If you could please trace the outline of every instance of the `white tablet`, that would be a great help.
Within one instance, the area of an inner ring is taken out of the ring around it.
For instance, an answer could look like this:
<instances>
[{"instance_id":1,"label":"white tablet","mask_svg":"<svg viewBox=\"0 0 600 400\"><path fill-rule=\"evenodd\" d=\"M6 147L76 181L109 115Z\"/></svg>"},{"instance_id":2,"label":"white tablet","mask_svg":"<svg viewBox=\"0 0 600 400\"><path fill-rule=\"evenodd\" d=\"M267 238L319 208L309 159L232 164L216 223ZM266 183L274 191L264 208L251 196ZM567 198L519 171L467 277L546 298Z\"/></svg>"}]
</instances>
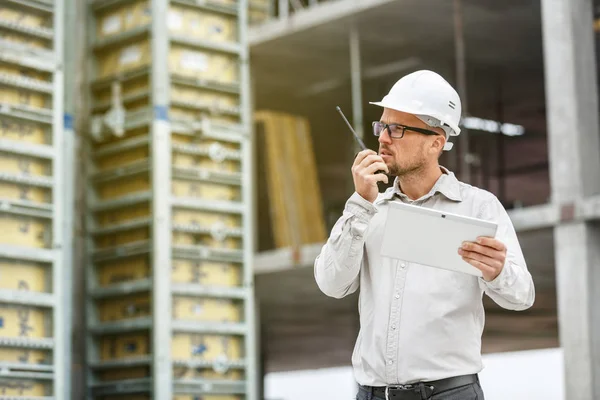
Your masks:
<instances>
[{"instance_id":1,"label":"white tablet","mask_svg":"<svg viewBox=\"0 0 600 400\"><path fill-rule=\"evenodd\" d=\"M417 206L394 202L390 202L387 220L385 224L383 239L380 255L429 266L465 273L481 277L481 271L463 260L458 251L464 241L474 241L480 236L495 237L497 229L496 223Z\"/></svg>"}]
</instances>

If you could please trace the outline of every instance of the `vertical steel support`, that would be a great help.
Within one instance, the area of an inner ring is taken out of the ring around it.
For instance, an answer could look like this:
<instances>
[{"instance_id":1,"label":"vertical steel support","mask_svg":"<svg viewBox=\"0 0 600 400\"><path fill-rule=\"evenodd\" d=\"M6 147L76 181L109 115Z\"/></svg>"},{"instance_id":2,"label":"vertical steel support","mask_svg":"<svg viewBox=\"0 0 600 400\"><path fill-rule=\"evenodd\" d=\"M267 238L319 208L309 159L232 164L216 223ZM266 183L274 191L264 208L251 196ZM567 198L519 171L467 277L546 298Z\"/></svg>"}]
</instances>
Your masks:
<instances>
[{"instance_id":1,"label":"vertical steel support","mask_svg":"<svg viewBox=\"0 0 600 400\"><path fill-rule=\"evenodd\" d=\"M600 171L597 73L593 23L593 5L591 0L542 0L542 18L550 165L550 175L552 187L552 201L560 206L562 221L554 230L560 341L564 350L565 364L565 395L571 400L600 399L600 313L598 307L600 302L600 227L597 222L576 220L572 216L574 207L588 196L600 193Z\"/></svg>"},{"instance_id":2,"label":"vertical steel support","mask_svg":"<svg viewBox=\"0 0 600 400\"><path fill-rule=\"evenodd\" d=\"M53 25L54 32L53 49L55 69L53 76L53 86L52 107L53 111L52 142L54 153L52 161L52 171L54 178L52 191L53 213L52 227L53 231L53 245L54 261L52 267L52 287L54 300L53 337L55 346L53 351L54 373L54 398L70 399L70 387L65 386L69 375L70 355L65 349L70 340L70 321L66 321L65 314L70 307L68 303L70 296L65 294L73 289L65 279L68 275L68 267L66 263L71 257L65 257L65 252L70 251L70 247L65 247L65 231L64 227L65 217L65 165L63 112L64 106L64 45L63 41L64 23L63 14L65 10L63 0L55 0L54 4Z\"/></svg>"},{"instance_id":3,"label":"vertical steel support","mask_svg":"<svg viewBox=\"0 0 600 400\"><path fill-rule=\"evenodd\" d=\"M350 56L351 78L352 104L353 116L353 122L354 128L358 136L362 139L364 136L364 130L362 102L361 73L360 40L358 30L354 24L350 30L349 39Z\"/></svg>"},{"instance_id":4,"label":"vertical steel support","mask_svg":"<svg viewBox=\"0 0 600 400\"><path fill-rule=\"evenodd\" d=\"M464 30L462 4L462 0L454 0L454 28L455 50L456 76L459 95L461 99L462 109L462 116L468 115L468 102L466 77ZM469 137L467 129L463 127L459 137L459 145L455 157L459 157L460 163L454 163L456 168L460 164L460 172L461 180L465 182L470 182L471 178L470 167L470 160Z\"/></svg>"},{"instance_id":5,"label":"vertical steel support","mask_svg":"<svg viewBox=\"0 0 600 400\"><path fill-rule=\"evenodd\" d=\"M289 0L278 0L278 10L279 18L282 19L287 19L289 16Z\"/></svg>"},{"instance_id":6,"label":"vertical steel support","mask_svg":"<svg viewBox=\"0 0 600 400\"><path fill-rule=\"evenodd\" d=\"M54 391L57 398L69 399L73 396L72 371L73 362L72 351L72 317L74 284L73 283L74 236L75 184L75 134L73 121L75 101L74 99L77 52L75 42L76 36L71 34L63 34L63 32L73 32L76 24L76 5L74 0L59 0L54 4L61 7L60 14L62 19L59 30L55 28L56 37L63 45L60 58L66 79L64 81L64 96L59 100L64 101L63 133L62 152L62 160L64 181L61 189L63 193L63 218L62 222L63 240L63 257L61 282L62 280L62 301L56 305L62 309L62 330L61 335L64 341L63 346L59 350L62 354L62 386L61 391Z\"/></svg>"},{"instance_id":7,"label":"vertical steel support","mask_svg":"<svg viewBox=\"0 0 600 400\"><path fill-rule=\"evenodd\" d=\"M168 0L151 0L152 20L151 48L152 54L151 77L151 95L154 117L151 127L150 149L152 169L151 173L152 195L152 252L151 259L153 283L152 303L153 319L152 333L153 375L153 399L173 399L173 379L171 357L171 316L172 312L171 281L171 181L171 150L170 125L168 120L169 98L169 74L168 70L169 40L166 16L168 12L169 4Z\"/></svg>"},{"instance_id":8,"label":"vertical steel support","mask_svg":"<svg viewBox=\"0 0 600 400\"><path fill-rule=\"evenodd\" d=\"M263 378L258 376L259 362L257 355L255 318L256 314L256 304L254 296L254 275L253 261L255 249L253 218L255 199L253 172L254 164L253 150L254 142L252 123L251 84L250 79L248 29L248 0L238 0L238 18L240 51L240 94L241 122L247 135L242 144L242 200L244 207L242 218L243 230L243 278L244 286L247 290L245 300L244 315L247 328L247 334L245 342L246 373L247 393L246 400L259 400L259 390L258 379Z\"/></svg>"}]
</instances>

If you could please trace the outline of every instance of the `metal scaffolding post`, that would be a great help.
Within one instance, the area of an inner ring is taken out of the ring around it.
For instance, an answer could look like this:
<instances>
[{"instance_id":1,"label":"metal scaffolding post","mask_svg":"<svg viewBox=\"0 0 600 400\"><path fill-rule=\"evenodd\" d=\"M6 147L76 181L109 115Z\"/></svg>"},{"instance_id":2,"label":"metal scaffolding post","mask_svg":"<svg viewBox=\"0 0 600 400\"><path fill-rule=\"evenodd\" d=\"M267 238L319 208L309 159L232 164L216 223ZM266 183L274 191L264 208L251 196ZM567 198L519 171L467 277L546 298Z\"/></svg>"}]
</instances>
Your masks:
<instances>
[{"instance_id":1,"label":"metal scaffolding post","mask_svg":"<svg viewBox=\"0 0 600 400\"><path fill-rule=\"evenodd\" d=\"M456 74L458 90L461 99L462 107L462 116L468 115L468 102L466 78L464 27L462 0L454 0L454 32L455 48ZM456 148L454 158L459 157L459 163L454 163L453 167L460 168L460 176L462 181L468 183L471 181L471 167L470 162L471 158L469 144L469 137L467 129L463 127L461 130L461 134L458 139L459 143L458 150Z\"/></svg>"},{"instance_id":2,"label":"metal scaffolding post","mask_svg":"<svg viewBox=\"0 0 600 400\"><path fill-rule=\"evenodd\" d=\"M582 206L590 196L600 194L600 154L597 88L592 4L592 0L542 0L543 41L545 68L552 202L559 207L561 220L554 231L560 342L564 352L565 366L566 394L569 400L600 399L600 313L598 307L600 303L600 293L597 289L600 285L600 227L587 216Z\"/></svg>"},{"instance_id":3,"label":"metal scaffolding post","mask_svg":"<svg viewBox=\"0 0 600 400\"><path fill-rule=\"evenodd\" d=\"M169 0L151 0L152 26L151 40L152 58L150 83L151 98L154 117L151 128L152 198L152 253L151 257L153 290L152 294L153 318L152 335L153 399L173 399L173 377L171 359L171 346L166 344L171 342L171 323L172 307L171 284L172 259L171 228L171 192L167 188L171 188L171 150L170 125L168 117L169 100L169 69L165 62L169 57L169 39L166 16L169 11Z\"/></svg>"},{"instance_id":4,"label":"metal scaffolding post","mask_svg":"<svg viewBox=\"0 0 600 400\"><path fill-rule=\"evenodd\" d=\"M354 24L350 31L349 37L350 55L351 78L352 98L353 122L354 128L357 134L361 139L364 137L362 99L361 76L360 42L359 32Z\"/></svg>"}]
</instances>

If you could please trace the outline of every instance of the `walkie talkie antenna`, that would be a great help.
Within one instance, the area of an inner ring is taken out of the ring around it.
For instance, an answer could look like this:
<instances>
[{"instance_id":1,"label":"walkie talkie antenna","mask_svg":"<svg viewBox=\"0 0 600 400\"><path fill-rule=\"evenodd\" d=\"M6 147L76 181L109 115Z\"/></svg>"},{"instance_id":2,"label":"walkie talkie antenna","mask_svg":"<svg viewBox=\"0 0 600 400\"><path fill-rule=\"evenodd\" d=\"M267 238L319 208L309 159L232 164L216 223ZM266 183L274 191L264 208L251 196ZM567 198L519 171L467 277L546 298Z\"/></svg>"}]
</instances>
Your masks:
<instances>
[{"instance_id":1,"label":"walkie talkie antenna","mask_svg":"<svg viewBox=\"0 0 600 400\"><path fill-rule=\"evenodd\" d=\"M341 110L340 106L336 106L337 111L338 111L348 126L362 150L366 150L367 149L364 143L361 139L356 133L349 122ZM376 174L385 174L385 171L379 170L374 173Z\"/></svg>"},{"instance_id":2,"label":"walkie talkie antenna","mask_svg":"<svg viewBox=\"0 0 600 400\"><path fill-rule=\"evenodd\" d=\"M363 150L367 149L364 143L361 139L356 133L351 125L343 113L340 107L336 106L337 111L338 111L346 123L352 133L357 141L362 150Z\"/></svg>"}]
</instances>

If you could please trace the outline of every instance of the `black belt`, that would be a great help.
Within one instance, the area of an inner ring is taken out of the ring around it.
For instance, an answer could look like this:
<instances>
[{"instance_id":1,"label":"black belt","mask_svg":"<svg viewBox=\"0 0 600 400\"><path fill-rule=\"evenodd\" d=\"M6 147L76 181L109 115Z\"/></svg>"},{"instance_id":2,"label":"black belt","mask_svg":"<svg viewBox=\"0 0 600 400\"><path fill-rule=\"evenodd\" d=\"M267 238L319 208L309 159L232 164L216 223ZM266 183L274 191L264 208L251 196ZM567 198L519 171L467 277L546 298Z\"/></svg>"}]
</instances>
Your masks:
<instances>
[{"instance_id":1,"label":"black belt","mask_svg":"<svg viewBox=\"0 0 600 400\"><path fill-rule=\"evenodd\" d=\"M372 392L375 397L392 400L413 399L417 399L428 398L435 394L441 393L456 388L479 382L477 373L471 375L467 375L447 378L433 381L421 382L405 385L390 385L386 387L372 387ZM371 387L362 386L365 390L370 391Z\"/></svg>"}]
</instances>

